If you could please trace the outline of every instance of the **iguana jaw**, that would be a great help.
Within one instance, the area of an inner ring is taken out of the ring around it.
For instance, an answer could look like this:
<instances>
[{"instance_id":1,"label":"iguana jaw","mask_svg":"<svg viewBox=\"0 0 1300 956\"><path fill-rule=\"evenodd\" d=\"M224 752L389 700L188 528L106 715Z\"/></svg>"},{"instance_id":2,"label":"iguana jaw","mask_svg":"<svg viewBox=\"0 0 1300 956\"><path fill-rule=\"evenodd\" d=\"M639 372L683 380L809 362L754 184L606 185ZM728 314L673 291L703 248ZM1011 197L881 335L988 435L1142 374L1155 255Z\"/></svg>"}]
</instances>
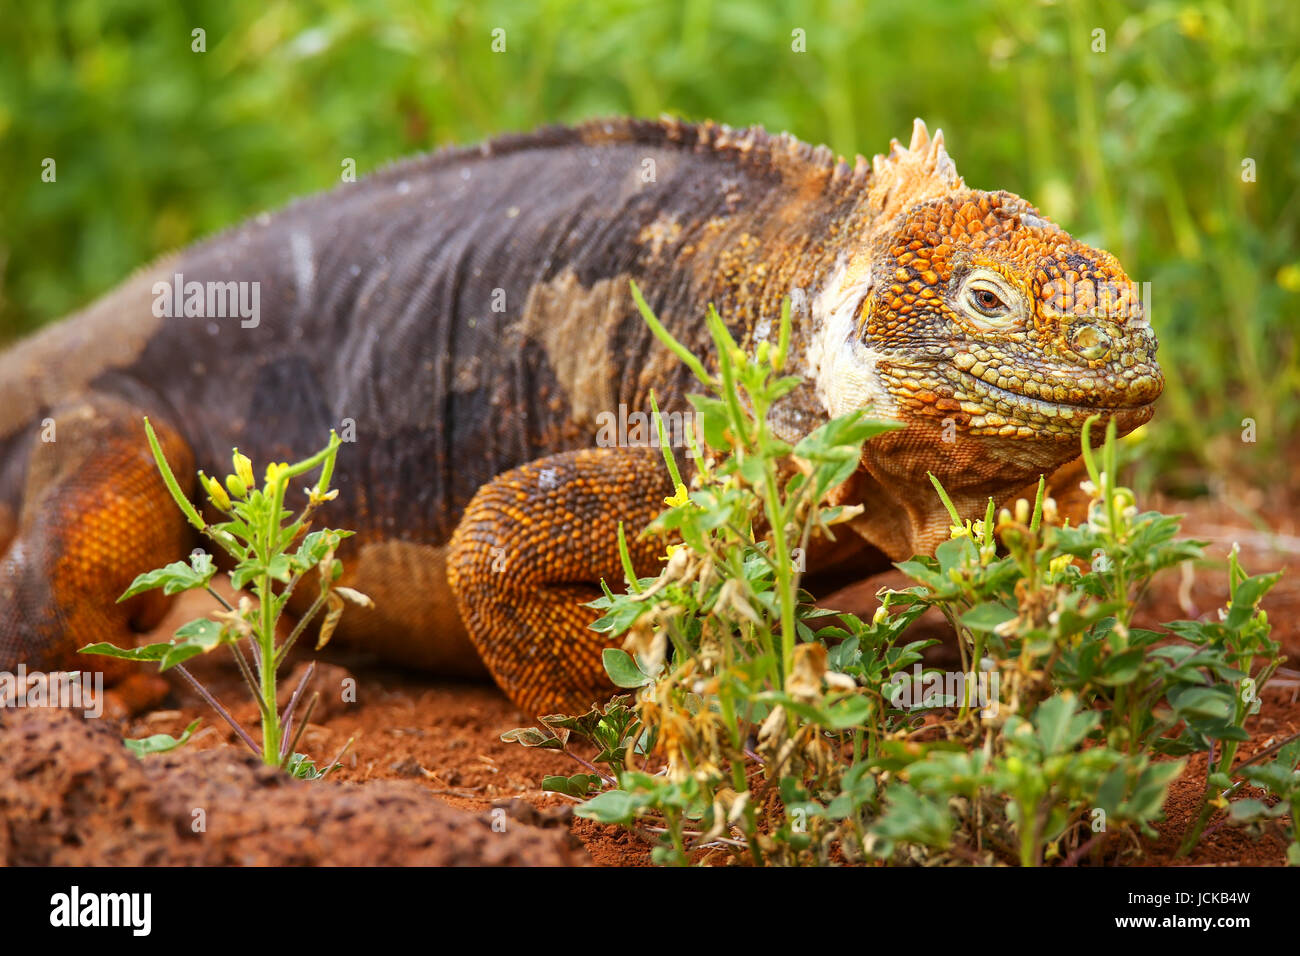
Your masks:
<instances>
[{"instance_id":1,"label":"iguana jaw","mask_svg":"<svg viewBox=\"0 0 1300 956\"><path fill-rule=\"evenodd\" d=\"M948 422L968 436L1016 438L1028 441L1056 437L1076 440L1089 416L1114 417L1121 432L1125 434L1150 419L1164 379L1154 362L1143 362L1112 373L1091 375L1079 369L1061 385L1029 365L1022 365L1005 374L1002 368L986 368L983 377L968 371L975 360L969 351L957 351L956 361L947 355L937 362L919 363L913 359L877 352L874 357L876 373L884 390L895 396L894 408L904 407L903 421L928 419Z\"/></svg>"}]
</instances>

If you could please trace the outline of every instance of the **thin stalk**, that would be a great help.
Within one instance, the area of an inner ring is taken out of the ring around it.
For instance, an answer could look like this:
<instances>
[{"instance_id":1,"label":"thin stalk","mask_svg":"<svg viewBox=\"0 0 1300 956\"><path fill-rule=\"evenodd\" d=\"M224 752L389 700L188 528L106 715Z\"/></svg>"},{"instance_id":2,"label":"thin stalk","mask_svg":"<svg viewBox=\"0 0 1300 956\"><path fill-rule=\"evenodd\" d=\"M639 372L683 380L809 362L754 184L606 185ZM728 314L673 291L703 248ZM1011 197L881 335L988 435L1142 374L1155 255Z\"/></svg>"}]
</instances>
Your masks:
<instances>
[{"instance_id":1,"label":"thin stalk","mask_svg":"<svg viewBox=\"0 0 1300 956\"><path fill-rule=\"evenodd\" d=\"M276 652L275 659L275 665L277 669L315 615L319 612L327 600L326 595L321 594L313 603L296 624L290 635Z\"/></svg>"},{"instance_id":2,"label":"thin stalk","mask_svg":"<svg viewBox=\"0 0 1300 956\"><path fill-rule=\"evenodd\" d=\"M296 751L297 745L307 726L319 699L319 694L317 691L309 701L302 720L287 747L282 747L280 762L285 763L289 755ZM288 739L288 733L285 738Z\"/></svg>"},{"instance_id":3,"label":"thin stalk","mask_svg":"<svg viewBox=\"0 0 1300 956\"><path fill-rule=\"evenodd\" d=\"M247 732L207 689L182 665L178 664L174 667L191 685L195 690L234 730L256 755L263 756L262 752L254 740Z\"/></svg>"},{"instance_id":4,"label":"thin stalk","mask_svg":"<svg viewBox=\"0 0 1300 956\"><path fill-rule=\"evenodd\" d=\"M231 604L224 599L224 597L209 585L206 585L205 588L211 596L219 602L225 611L232 612L236 609Z\"/></svg>"},{"instance_id":5,"label":"thin stalk","mask_svg":"<svg viewBox=\"0 0 1300 956\"><path fill-rule=\"evenodd\" d=\"M333 758L322 772L322 775L327 774L333 770L335 766L340 766L343 758L355 740L355 736L351 736L345 743L335 758Z\"/></svg>"},{"instance_id":6,"label":"thin stalk","mask_svg":"<svg viewBox=\"0 0 1300 956\"><path fill-rule=\"evenodd\" d=\"M265 712L262 706L263 702L260 696L256 679L242 653L239 649L237 643L232 643L228 645L247 687L262 712L264 717Z\"/></svg>"},{"instance_id":7,"label":"thin stalk","mask_svg":"<svg viewBox=\"0 0 1300 956\"><path fill-rule=\"evenodd\" d=\"M314 673L316 665L313 660L309 665L292 694L281 717L281 722L287 736L299 699L309 683Z\"/></svg>"}]
</instances>

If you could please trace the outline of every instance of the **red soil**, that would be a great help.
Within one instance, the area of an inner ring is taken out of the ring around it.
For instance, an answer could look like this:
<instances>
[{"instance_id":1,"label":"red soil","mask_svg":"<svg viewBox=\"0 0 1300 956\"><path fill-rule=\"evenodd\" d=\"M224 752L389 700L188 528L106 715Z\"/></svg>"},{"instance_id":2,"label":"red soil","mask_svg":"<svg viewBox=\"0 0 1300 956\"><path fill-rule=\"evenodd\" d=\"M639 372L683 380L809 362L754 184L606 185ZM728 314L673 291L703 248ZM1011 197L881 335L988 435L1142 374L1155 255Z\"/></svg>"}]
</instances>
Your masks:
<instances>
[{"instance_id":1,"label":"red soil","mask_svg":"<svg viewBox=\"0 0 1300 956\"><path fill-rule=\"evenodd\" d=\"M223 722L182 682L174 680L167 706L118 723L53 711L0 710L0 864L447 863L643 865L650 861L648 844L621 829L575 819L568 799L539 790L544 775L581 770L565 755L500 742L501 733L529 722L494 687L356 666L356 703L339 703L339 683L350 672L322 666L316 680L328 705L317 711L298 747L322 764L354 739L342 769L321 783L294 782L259 767ZM1243 562L1254 573L1298 560L1295 520L1269 521L1281 538L1268 541L1239 516L1225 516L1207 504L1195 506L1184 532L1213 540L1209 553L1220 559L1233 539L1241 541ZM1214 613L1226 596L1225 570L1206 567L1187 580L1176 570L1167 572L1146 602L1143 624ZM1168 864L1196 809L1204 782L1205 755L1198 755L1171 789L1159 837L1130 862L1146 865ZM1257 840L1215 818L1188 863L1282 865L1286 844L1275 832ZM1263 710L1246 725L1251 737L1239 760L1300 729L1300 707L1293 684L1266 689ZM1300 656L1300 577L1288 574L1265 602L1275 635L1293 662ZM193 668L248 728L257 725L234 668L214 658ZM118 737L178 732L197 715L205 720L189 746L138 761L118 745ZM162 632L208 610L204 595L190 595L170 613ZM844 601L869 614L875 587L897 579L873 579L841 593ZM206 832L193 832L194 809L205 810ZM1177 504L1152 503L1166 510L1181 510Z\"/></svg>"}]
</instances>

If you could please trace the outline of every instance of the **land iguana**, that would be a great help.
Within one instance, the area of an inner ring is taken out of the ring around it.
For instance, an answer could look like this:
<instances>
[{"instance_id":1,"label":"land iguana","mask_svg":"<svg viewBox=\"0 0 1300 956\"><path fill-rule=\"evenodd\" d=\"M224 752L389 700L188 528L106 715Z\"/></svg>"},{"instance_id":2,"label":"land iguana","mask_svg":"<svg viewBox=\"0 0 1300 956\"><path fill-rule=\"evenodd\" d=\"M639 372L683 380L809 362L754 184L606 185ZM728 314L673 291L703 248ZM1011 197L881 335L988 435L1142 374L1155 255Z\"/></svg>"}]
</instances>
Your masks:
<instances>
[{"instance_id":1,"label":"land iguana","mask_svg":"<svg viewBox=\"0 0 1300 956\"><path fill-rule=\"evenodd\" d=\"M357 529L346 582L373 596L376 608L345 613L339 634L391 660L450 674L489 673L520 708L533 714L580 709L607 691L590 602L601 579L621 581L615 526L644 527L671 495L659 448L597 442L601 413L647 410L652 388L666 413L686 410L691 374L652 336L629 295L633 279L671 332L701 356L711 351L703 317L712 302L746 348L776 337L782 297L795 302L792 365L806 380L772 415L777 433L791 440L854 408L906 426L872 440L838 499L866 506L834 560L857 550L898 559L935 549L951 524L926 475L934 472L963 513L974 516L1077 454L1082 423L1097 412L1126 432L1147 421L1163 385L1153 336L1134 285L1111 254L1081 244L1015 194L968 189L936 135L917 120L909 146L851 164L787 136L710 124L622 119L512 136L414 159L255 219L149 266L79 313L0 354L0 667L85 667L74 648L102 639L124 644L159 615L156 601L114 602L137 573L183 557L196 543L157 475L141 425L150 416L177 475L226 474L233 445L259 463L299 458L321 446L332 427L355 435L338 456L331 525ZM638 573L654 573L663 545L628 535ZM235 291L252 287L261 313L232 315Z\"/></svg>"}]
</instances>

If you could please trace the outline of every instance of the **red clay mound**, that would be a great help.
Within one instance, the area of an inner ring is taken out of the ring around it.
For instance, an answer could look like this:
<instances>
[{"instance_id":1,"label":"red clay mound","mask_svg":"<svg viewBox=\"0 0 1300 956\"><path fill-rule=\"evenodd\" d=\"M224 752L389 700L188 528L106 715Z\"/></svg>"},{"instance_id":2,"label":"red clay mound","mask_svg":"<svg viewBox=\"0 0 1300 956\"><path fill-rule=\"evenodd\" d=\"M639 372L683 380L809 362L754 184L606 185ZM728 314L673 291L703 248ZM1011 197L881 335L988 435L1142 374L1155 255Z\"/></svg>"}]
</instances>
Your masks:
<instances>
[{"instance_id":1,"label":"red clay mound","mask_svg":"<svg viewBox=\"0 0 1300 956\"><path fill-rule=\"evenodd\" d=\"M590 862L586 852L573 849L564 829L544 830L504 818L504 832L495 832L487 813L477 815L448 806L411 781L377 781L365 784L295 781L232 748L204 750L189 748L138 760L122 746L119 735L104 721L88 721L72 711L43 709L0 712L0 865L564 865Z\"/></svg>"}]
</instances>

